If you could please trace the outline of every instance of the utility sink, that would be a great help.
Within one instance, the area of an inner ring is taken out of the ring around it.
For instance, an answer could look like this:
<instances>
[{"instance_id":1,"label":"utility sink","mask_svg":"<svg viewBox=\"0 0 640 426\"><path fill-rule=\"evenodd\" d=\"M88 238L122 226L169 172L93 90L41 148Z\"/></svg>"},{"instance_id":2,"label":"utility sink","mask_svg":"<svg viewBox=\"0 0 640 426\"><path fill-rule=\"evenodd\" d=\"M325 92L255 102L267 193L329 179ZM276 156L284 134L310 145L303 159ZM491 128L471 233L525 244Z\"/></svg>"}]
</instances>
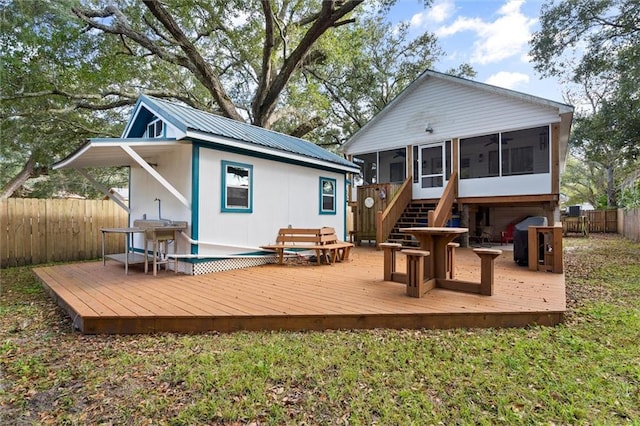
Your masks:
<instances>
[{"instance_id":1,"label":"utility sink","mask_svg":"<svg viewBox=\"0 0 640 426\"><path fill-rule=\"evenodd\" d=\"M144 229L157 228L164 228L183 229L187 228L187 221L174 221L167 219L142 219L140 220L134 220L133 226Z\"/></svg>"}]
</instances>

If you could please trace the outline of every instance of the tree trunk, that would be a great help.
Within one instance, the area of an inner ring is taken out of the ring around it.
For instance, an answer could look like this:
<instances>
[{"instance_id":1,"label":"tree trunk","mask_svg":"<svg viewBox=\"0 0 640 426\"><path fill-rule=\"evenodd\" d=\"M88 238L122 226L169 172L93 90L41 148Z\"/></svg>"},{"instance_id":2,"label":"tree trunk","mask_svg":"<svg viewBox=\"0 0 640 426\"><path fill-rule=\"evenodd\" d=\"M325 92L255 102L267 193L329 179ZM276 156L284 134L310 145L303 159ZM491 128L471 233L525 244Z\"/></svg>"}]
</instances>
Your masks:
<instances>
[{"instance_id":1,"label":"tree trunk","mask_svg":"<svg viewBox=\"0 0 640 426\"><path fill-rule=\"evenodd\" d=\"M615 189L614 178L614 166L606 166L607 182L607 208L613 208L617 207L617 202Z\"/></svg>"},{"instance_id":2,"label":"tree trunk","mask_svg":"<svg viewBox=\"0 0 640 426\"><path fill-rule=\"evenodd\" d=\"M26 163L21 171L2 188L2 192L0 194L0 200L4 200L10 197L21 187L26 183L26 181L34 175L35 167L36 162L32 156Z\"/></svg>"}]
</instances>

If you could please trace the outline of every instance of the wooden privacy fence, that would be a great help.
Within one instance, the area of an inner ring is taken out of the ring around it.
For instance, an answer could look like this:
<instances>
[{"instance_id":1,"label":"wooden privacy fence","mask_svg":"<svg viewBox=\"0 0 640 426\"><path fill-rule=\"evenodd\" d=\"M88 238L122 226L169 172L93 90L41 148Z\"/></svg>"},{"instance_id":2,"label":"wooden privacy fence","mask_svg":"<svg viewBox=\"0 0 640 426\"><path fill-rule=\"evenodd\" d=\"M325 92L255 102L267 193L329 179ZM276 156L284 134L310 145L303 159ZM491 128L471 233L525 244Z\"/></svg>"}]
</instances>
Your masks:
<instances>
[{"instance_id":1,"label":"wooden privacy fence","mask_svg":"<svg viewBox=\"0 0 640 426\"><path fill-rule=\"evenodd\" d=\"M607 209L605 210L595 210L585 211L584 213L587 217L588 231L591 233L618 233L618 209Z\"/></svg>"},{"instance_id":2,"label":"wooden privacy fence","mask_svg":"<svg viewBox=\"0 0 640 426\"><path fill-rule=\"evenodd\" d=\"M108 200L66 200L9 198L0 202L0 264L2 268L50 262L96 259L102 255L100 227L126 227L128 223L128 214L113 202ZM124 250L124 241L115 235L108 235L106 241L106 253L120 252Z\"/></svg>"}]
</instances>

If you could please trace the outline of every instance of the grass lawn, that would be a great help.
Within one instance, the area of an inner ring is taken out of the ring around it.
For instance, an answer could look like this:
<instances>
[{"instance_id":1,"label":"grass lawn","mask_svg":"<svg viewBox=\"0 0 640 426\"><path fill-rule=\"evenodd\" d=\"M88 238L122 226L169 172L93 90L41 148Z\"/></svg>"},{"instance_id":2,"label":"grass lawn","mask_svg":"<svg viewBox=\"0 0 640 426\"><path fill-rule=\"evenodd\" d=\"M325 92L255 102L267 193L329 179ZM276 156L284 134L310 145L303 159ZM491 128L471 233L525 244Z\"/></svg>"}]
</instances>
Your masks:
<instances>
[{"instance_id":1,"label":"grass lawn","mask_svg":"<svg viewBox=\"0 0 640 426\"><path fill-rule=\"evenodd\" d=\"M2 270L0 301L0 424L279 424L629 424L640 424L640 246L614 236L593 235L588 239L565 239L565 263L569 311L564 324L552 328L500 329L330 331L301 333L281 332L190 335L86 336L73 332L71 320L52 302L27 267Z\"/></svg>"}]
</instances>

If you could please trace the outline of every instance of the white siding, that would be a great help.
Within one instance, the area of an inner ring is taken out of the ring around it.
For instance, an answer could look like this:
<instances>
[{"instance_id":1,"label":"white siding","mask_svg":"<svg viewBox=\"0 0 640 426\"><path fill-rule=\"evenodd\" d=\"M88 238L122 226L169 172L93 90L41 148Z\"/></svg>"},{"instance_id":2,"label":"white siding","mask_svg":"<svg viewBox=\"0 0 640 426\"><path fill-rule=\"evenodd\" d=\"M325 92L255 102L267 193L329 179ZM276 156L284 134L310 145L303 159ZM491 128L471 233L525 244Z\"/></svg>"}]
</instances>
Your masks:
<instances>
[{"instance_id":1,"label":"white siding","mask_svg":"<svg viewBox=\"0 0 640 426\"><path fill-rule=\"evenodd\" d=\"M324 226L334 227L339 237L344 239L345 218L344 214L345 196L344 175L304 167L230 153L200 148L199 229L199 240L241 247L256 247L274 242L279 228L288 226L317 228ZM221 164L222 160L253 165L253 211L249 213L221 212ZM337 215L319 215L319 181L320 177L336 179ZM220 254L226 251L202 245L199 250L199 254ZM247 252L243 250L226 250L227 253Z\"/></svg>"},{"instance_id":2,"label":"white siding","mask_svg":"<svg viewBox=\"0 0 640 426\"><path fill-rule=\"evenodd\" d=\"M145 214L148 219L158 219L158 203L155 199L160 199L161 211L162 218L191 223L191 211L185 206L148 173L140 167L132 167L130 182L130 215L131 225L135 219L142 219ZM170 152L160 155L152 160L155 170L161 175L185 197L191 201L191 145L185 144ZM140 235L136 235L135 246L141 248L144 244ZM182 241L179 246L182 251L187 245Z\"/></svg>"},{"instance_id":3,"label":"white siding","mask_svg":"<svg viewBox=\"0 0 640 426\"><path fill-rule=\"evenodd\" d=\"M463 179L459 180L459 197L498 196L527 195L532 195L547 194L551 193L551 174L531 174L527 175L496 177L490 177L474 179Z\"/></svg>"},{"instance_id":4,"label":"white siding","mask_svg":"<svg viewBox=\"0 0 640 426\"><path fill-rule=\"evenodd\" d=\"M418 84L398 102L380 113L369 126L358 134L352 144L347 145L346 154L364 153L452 139L538 126L560 121L558 108L531 103L524 100L461 84L434 77L427 77ZM433 128L433 133L424 132L427 124Z\"/></svg>"}]
</instances>

